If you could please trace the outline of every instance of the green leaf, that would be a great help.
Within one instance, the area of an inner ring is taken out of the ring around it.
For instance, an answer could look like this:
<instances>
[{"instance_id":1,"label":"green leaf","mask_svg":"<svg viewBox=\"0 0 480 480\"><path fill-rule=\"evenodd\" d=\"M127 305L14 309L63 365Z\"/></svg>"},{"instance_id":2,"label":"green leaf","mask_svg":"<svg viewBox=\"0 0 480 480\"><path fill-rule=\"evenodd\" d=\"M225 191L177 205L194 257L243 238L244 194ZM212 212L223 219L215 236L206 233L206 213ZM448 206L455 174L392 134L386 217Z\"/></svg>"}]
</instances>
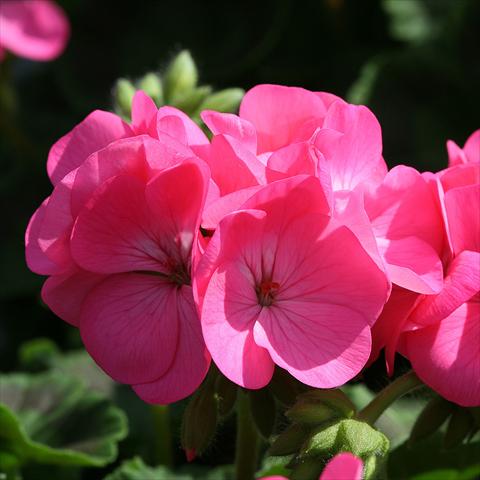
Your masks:
<instances>
[{"instance_id":1,"label":"green leaf","mask_svg":"<svg viewBox=\"0 0 480 480\"><path fill-rule=\"evenodd\" d=\"M455 408L454 405L441 397L436 396L426 405L417 419L410 435L410 442L414 443L431 435L437 431L451 414Z\"/></svg>"},{"instance_id":2,"label":"green leaf","mask_svg":"<svg viewBox=\"0 0 480 480\"><path fill-rule=\"evenodd\" d=\"M40 463L62 465L103 466L114 460L117 454L117 443L127 435L127 422L124 413L98 393L87 391L81 382L71 377L52 372L33 375L25 374L0 375L0 449L14 454L21 462L31 461Z\"/></svg>"},{"instance_id":3,"label":"green leaf","mask_svg":"<svg viewBox=\"0 0 480 480\"><path fill-rule=\"evenodd\" d=\"M449 420L444 439L444 446L448 449L458 446L474 428L474 417L469 413L468 409L464 408L458 407L453 413Z\"/></svg>"},{"instance_id":4,"label":"green leaf","mask_svg":"<svg viewBox=\"0 0 480 480\"><path fill-rule=\"evenodd\" d=\"M391 452L388 461L388 470L389 478L394 479L414 478L417 479L416 475L427 474L439 470L453 470L462 475L459 478L466 480L472 480L478 477L474 476L469 476L472 471L477 471L480 467L480 441L473 442L469 444L463 444L452 449L446 450L443 447L443 436L439 431L436 434L413 445L407 441L395 449ZM443 477L426 476L428 477L419 477L423 480Z\"/></svg>"},{"instance_id":5,"label":"green leaf","mask_svg":"<svg viewBox=\"0 0 480 480\"><path fill-rule=\"evenodd\" d=\"M122 465L113 472L103 479L106 480L229 480L233 479L233 467L229 465L225 466L221 466L210 470L205 467L192 465L181 468L180 471L175 472L164 466L152 467L145 464L141 458L136 457L122 463Z\"/></svg>"},{"instance_id":6,"label":"green leaf","mask_svg":"<svg viewBox=\"0 0 480 480\"><path fill-rule=\"evenodd\" d=\"M146 465L140 457L137 457L123 462L121 466L112 473L107 476L104 480L165 480L169 479L176 480L190 480L193 478L189 475L176 476L167 468L162 466L154 468Z\"/></svg>"}]
</instances>

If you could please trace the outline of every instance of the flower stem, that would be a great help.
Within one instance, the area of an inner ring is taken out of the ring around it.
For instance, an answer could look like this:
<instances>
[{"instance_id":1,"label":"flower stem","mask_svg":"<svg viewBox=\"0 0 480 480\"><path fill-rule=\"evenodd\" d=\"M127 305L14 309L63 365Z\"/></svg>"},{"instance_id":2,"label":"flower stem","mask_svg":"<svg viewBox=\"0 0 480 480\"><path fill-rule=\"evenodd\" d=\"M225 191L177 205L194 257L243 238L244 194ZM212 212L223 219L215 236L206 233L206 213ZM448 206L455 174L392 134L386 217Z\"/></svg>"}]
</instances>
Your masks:
<instances>
[{"instance_id":1,"label":"flower stem","mask_svg":"<svg viewBox=\"0 0 480 480\"><path fill-rule=\"evenodd\" d=\"M396 400L405 394L423 385L421 381L413 371L410 371L395 380L378 393L376 397L365 407L357 414L357 419L366 421L372 426L386 409Z\"/></svg>"},{"instance_id":2,"label":"flower stem","mask_svg":"<svg viewBox=\"0 0 480 480\"><path fill-rule=\"evenodd\" d=\"M173 466L173 460L172 439L169 415L169 409L167 405L151 405L151 410L156 434L155 441L155 456L156 464L171 467Z\"/></svg>"},{"instance_id":3,"label":"flower stem","mask_svg":"<svg viewBox=\"0 0 480 480\"><path fill-rule=\"evenodd\" d=\"M239 389L237 401L237 430L236 445L235 468L235 480L253 480L257 465L258 434L250 412L248 395Z\"/></svg>"}]
</instances>

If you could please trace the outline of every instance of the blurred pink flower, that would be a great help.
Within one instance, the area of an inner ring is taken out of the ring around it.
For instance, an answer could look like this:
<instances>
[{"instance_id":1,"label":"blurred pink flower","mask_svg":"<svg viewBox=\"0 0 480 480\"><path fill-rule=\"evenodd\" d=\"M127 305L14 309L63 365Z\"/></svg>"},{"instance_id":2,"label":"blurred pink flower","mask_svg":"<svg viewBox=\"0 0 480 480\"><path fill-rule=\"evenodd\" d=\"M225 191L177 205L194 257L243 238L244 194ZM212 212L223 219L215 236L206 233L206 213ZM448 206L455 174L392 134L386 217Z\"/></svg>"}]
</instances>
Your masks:
<instances>
[{"instance_id":1,"label":"blurred pink flower","mask_svg":"<svg viewBox=\"0 0 480 480\"><path fill-rule=\"evenodd\" d=\"M50 0L9 0L0 2L0 61L4 54L4 50L8 50L19 56L34 60L45 61L52 60L59 56L65 48L70 34L70 27L66 16L60 7Z\"/></svg>"},{"instance_id":2,"label":"blurred pink flower","mask_svg":"<svg viewBox=\"0 0 480 480\"><path fill-rule=\"evenodd\" d=\"M232 381L247 388L261 388L269 383L276 363L302 382L315 387L330 388L344 384L359 372L369 357L371 345L370 330L387 298L389 286L385 273L368 254L352 231L333 218L327 197L318 178L300 175L270 184L259 191L242 206L242 210L234 212L223 219L210 242L196 272L194 283L196 299L199 305L204 336L208 348L219 369Z\"/></svg>"},{"instance_id":3,"label":"blurred pink flower","mask_svg":"<svg viewBox=\"0 0 480 480\"><path fill-rule=\"evenodd\" d=\"M209 178L208 168L186 145L165 134L156 140L145 134L118 140L93 153L88 151L103 146L100 129L88 130L83 123L81 136L74 130L56 157L68 173L60 180L55 178L55 188L31 219L26 234L26 256L29 267L35 272L49 276L42 290L42 298L55 313L68 322L79 327L86 348L99 365L116 380L131 385L140 397L149 402L170 403L190 395L202 381L208 369L210 359L202 337L200 324L193 299L191 279L201 214L207 193ZM76 163L63 162L72 158Z\"/></svg>"},{"instance_id":4,"label":"blurred pink flower","mask_svg":"<svg viewBox=\"0 0 480 480\"><path fill-rule=\"evenodd\" d=\"M361 480L363 473L363 463L361 459L348 452L340 453L335 456L328 462L318 480ZM289 480L285 477L276 475L276 476L263 477L261 480Z\"/></svg>"}]
</instances>

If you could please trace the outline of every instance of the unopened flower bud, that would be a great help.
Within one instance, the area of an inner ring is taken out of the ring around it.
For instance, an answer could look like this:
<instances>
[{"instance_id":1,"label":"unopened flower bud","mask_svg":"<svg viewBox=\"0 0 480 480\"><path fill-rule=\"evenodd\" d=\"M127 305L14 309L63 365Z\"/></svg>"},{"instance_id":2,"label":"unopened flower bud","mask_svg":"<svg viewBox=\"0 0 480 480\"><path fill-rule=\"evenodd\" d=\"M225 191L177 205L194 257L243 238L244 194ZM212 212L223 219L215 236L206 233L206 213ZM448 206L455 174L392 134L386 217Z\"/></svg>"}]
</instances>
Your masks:
<instances>
[{"instance_id":1,"label":"unopened flower bud","mask_svg":"<svg viewBox=\"0 0 480 480\"><path fill-rule=\"evenodd\" d=\"M218 414L217 401L212 382L207 379L205 384L198 390L191 399L184 412L181 435L181 443L189 461L193 460L197 455L201 455L209 445L216 431Z\"/></svg>"},{"instance_id":2,"label":"unopened flower bud","mask_svg":"<svg viewBox=\"0 0 480 480\"><path fill-rule=\"evenodd\" d=\"M190 91L196 86L198 78L198 72L194 61L189 51L188 50L184 50L177 55L172 61L166 71L164 81L165 96L167 103L171 104L178 98Z\"/></svg>"},{"instance_id":3,"label":"unopened flower bud","mask_svg":"<svg viewBox=\"0 0 480 480\"><path fill-rule=\"evenodd\" d=\"M149 96L150 96L157 106L158 107L164 104L163 93L163 89L162 82L158 74L151 72L143 76L139 81L137 85L138 89L142 90Z\"/></svg>"},{"instance_id":4,"label":"unopened flower bud","mask_svg":"<svg viewBox=\"0 0 480 480\"><path fill-rule=\"evenodd\" d=\"M290 455L298 452L309 437L311 430L310 428L304 425L295 423L291 425L275 438L269 450L269 454L273 456Z\"/></svg>"},{"instance_id":5,"label":"unopened flower bud","mask_svg":"<svg viewBox=\"0 0 480 480\"><path fill-rule=\"evenodd\" d=\"M200 111L205 110L213 110L226 113L236 112L241 101L245 93L243 89L237 88L230 88L216 92L206 98L199 108Z\"/></svg>"},{"instance_id":6,"label":"unopened flower bud","mask_svg":"<svg viewBox=\"0 0 480 480\"><path fill-rule=\"evenodd\" d=\"M297 401L286 413L287 417L291 419L292 421L309 425L316 425L328 420L336 417L349 418L353 416L355 412L355 407L346 395L341 390L335 389L329 390L318 390L306 392L298 396Z\"/></svg>"},{"instance_id":7,"label":"unopened flower bud","mask_svg":"<svg viewBox=\"0 0 480 480\"><path fill-rule=\"evenodd\" d=\"M135 87L129 80L121 78L122 79L117 80L114 91L114 95L115 107L116 111L124 117L129 119L131 114L131 106L133 97L136 91Z\"/></svg>"}]
</instances>

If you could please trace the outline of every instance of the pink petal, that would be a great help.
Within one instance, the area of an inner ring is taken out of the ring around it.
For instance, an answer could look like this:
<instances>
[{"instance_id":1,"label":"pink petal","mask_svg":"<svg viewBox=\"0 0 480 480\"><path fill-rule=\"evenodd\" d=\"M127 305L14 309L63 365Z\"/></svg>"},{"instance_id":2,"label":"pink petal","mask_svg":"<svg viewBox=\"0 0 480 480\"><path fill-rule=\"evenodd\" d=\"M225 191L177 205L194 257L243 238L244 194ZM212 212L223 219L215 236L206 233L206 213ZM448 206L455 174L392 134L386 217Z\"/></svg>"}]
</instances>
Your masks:
<instances>
[{"instance_id":1,"label":"pink petal","mask_svg":"<svg viewBox=\"0 0 480 480\"><path fill-rule=\"evenodd\" d=\"M289 144L295 137L299 128L308 121L317 120L317 124L323 121L326 111L323 101L315 94L301 88L275 85L258 85L248 91L244 97L240 106L240 117L252 123L257 130L258 153L273 151ZM312 127L310 134L316 129Z\"/></svg>"},{"instance_id":2,"label":"pink petal","mask_svg":"<svg viewBox=\"0 0 480 480\"><path fill-rule=\"evenodd\" d=\"M142 135L117 141L89 156L87 160L79 167L72 190L72 212L75 217L92 196L97 188L108 179L120 174L124 174L135 177L144 182L151 178L160 171L178 164L182 161L194 156L190 149L164 134L161 141Z\"/></svg>"},{"instance_id":3,"label":"pink petal","mask_svg":"<svg viewBox=\"0 0 480 480\"><path fill-rule=\"evenodd\" d=\"M458 165L445 169L437 174L440 179L443 188L445 192L453 188L455 188L472 185L480 183L480 165L478 164L469 163L467 164Z\"/></svg>"},{"instance_id":4,"label":"pink petal","mask_svg":"<svg viewBox=\"0 0 480 480\"><path fill-rule=\"evenodd\" d=\"M326 92L314 92L322 101L326 108L327 109L334 103L338 101L340 101L346 103L345 101L336 95L332 93Z\"/></svg>"},{"instance_id":5,"label":"pink petal","mask_svg":"<svg viewBox=\"0 0 480 480\"><path fill-rule=\"evenodd\" d=\"M350 453L345 452L335 455L327 464L321 475L319 480L361 480L363 473L363 463L361 459Z\"/></svg>"},{"instance_id":6,"label":"pink petal","mask_svg":"<svg viewBox=\"0 0 480 480\"><path fill-rule=\"evenodd\" d=\"M193 300L191 288L184 285L178 292L178 316L179 320L178 329L178 342L174 360L167 372L159 378L149 383L137 384L133 386L136 393L146 402L158 404L169 404L180 400L192 394L198 387L206 376L210 363L210 357L206 349L202 335L200 323Z\"/></svg>"},{"instance_id":7,"label":"pink petal","mask_svg":"<svg viewBox=\"0 0 480 480\"><path fill-rule=\"evenodd\" d=\"M87 350L97 363L113 378L119 382L133 384L153 381L168 371L172 364L177 350L179 323L179 304L182 300L179 295L176 285L167 281L160 276L131 273L110 276L89 293L81 311L80 324L81 336Z\"/></svg>"},{"instance_id":8,"label":"pink petal","mask_svg":"<svg viewBox=\"0 0 480 480\"><path fill-rule=\"evenodd\" d=\"M464 152L454 141L448 140L446 145L448 153L449 161L449 167L457 166L458 165L466 164L468 161Z\"/></svg>"},{"instance_id":9,"label":"pink petal","mask_svg":"<svg viewBox=\"0 0 480 480\"><path fill-rule=\"evenodd\" d=\"M381 314L372 329L372 339L373 341L371 359L373 360L377 358L381 350L385 347L385 355L387 370L389 375L393 375L395 355L401 334L403 333L409 319L409 316L422 297L417 293L393 285L391 294Z\"/></svg>"},{"instance_id":10,"label":"pink petal","mask_svg":"<svg viewBox=\"0 0 480 480\"><path fill-rule=\"evenodd\" d=\"M141 90L138 90L135 94L132 101L132 112L131 114L132 118L131 127L137 135L143 134L147 134L153 137L156 137L156 115L158 110L153 100Z\"/></svg>"},{"instance_id":11,"label":"pink petal","mask_svg":"<svg viewBox=\"0 0 480 480\"><path fill-rule=\"evenodd\" d=\"M445 195L445 205L449 231L452 243L454 254L457 254L464 250L480 251L480 186L480 184L457 188L447 191Z\"/></svg>"},{"instance_id":12,"label":"pink petal","mask_svg":"<svg viewBox=\"0 0 480 480\"><path fill-rule=\"evenodd\" d=\"M429 181L420 175L415 169L401 165L394 168L389 172L379 187L373 192L369 192L365 198L365 208L373 226L375 237L383 239L396 240L406 237L417 237L427 243L438 253L442 251L446 242L443 219L438 200L436 187L432 186Z\"/></svg>"},{"instance_id":13,"label":"pink petal","mask_svg":"<svg viewBox=\"0 0 480 480\"><path fill-rule=\"evenodd\" d=\"M203 333L205 341L215 363L225 376L237 384L250 389L262 388L268 384L273 374L274 365L267 351L255 343L252 332L253 326L261 310L258 304L254 288L253 280L243 275L236 275L235 267L227 264L215 271L211 278L205 295L201 317Z\"/></svg>"},{"instance_id":14,"label":"pink petal","mask_svg":"<svg viewBox=\"0 0 480 480\"><path fill-rule=\"evenodd\" d=\"M228 135L238 140L243 144L245 148L255 154L257 150L257 136L254 126L246 120L241 118L236 115L228 113L222 113L211 110L204 110L201 114L201 118L214 135Z\"/></svg>"},{"instance_id":15,"label":"pink petal","mask_svg":"<svg viewBox=\"0 0 480 480\"><path fill-rule=\"evenodd\" d=\"M477 299L463 304L449 316L436 324L426 328L411 332L406 335L406 345L409 359L415 371L424 382L448 400L463 406L480 406L480 341L480 304Z\"/></svg>"},{"instance_id":16,"label":"pink petal","mask_svg":"<svg viewBox=\"0 0 480 480\"><path fill-rule=\"evenodd\" d=\"M232 192L212 202L204 209L202 220L202 227L208 230L215 230L222 219L227 215L236 210L239 210L244 203L263 187L263 185L258 185L252 187L244 188L240 190Z\"/></svg>"},{"instance_id":17,"label":"pink petal","mask_svg":"<svg viewBox=\"0 0 480 480\"><path fill-rule=\"evenodd\" d=\"M334 189L339 190L345 189L350 190L359 185L363 188L367 185L376 185L380 183L387 172L387 168L382 157L382 137L380 125L372 112L367 107L350 105L343 102L336 102L329 109L325 118L324 128L329 128L345 134L339 139L335 154L329 161L330 170Z\"/></svg>"},{"instance_id":18,"label":"pink petal","mask_svg":"<svg viewBox=\"0 0 480 480\"><path fill-rule=\"evenodd\" d=\"M55 314L65 321L75 326L79 326L80 315L81 309L84 301L89 292L105 278L105 276L96 274L75 268L61 275L54 275L48 278L44 284L42 290L42 299Z\"/></svg>"},{"instance_id":19,"label":"pink petal","mask_svg":"<svg viewBox=\"0 0 480 480\"><path fill-rule=\"evenodd\" d=\"M25 235L25 244L26 248L25 252L27 265L30 270L41 275L52 275L61 273L63 268L54 262L44 253L39 244L39 234L45 215L49 200L47 197L35 212L31 218L27 227Z\"/></svg>"},{"instance_id":20,"label":"pink petal","mask_svg":"<svg viewBox=\"0 0 480 480\"><path fill-rule=\"evenodd\" d=\"M72 266L72 260L70 250L70 240L71 230L73 226L73 217L71 211L71 191L77 171L73 170L64 177L55 187L51 195L45 212L44 219L39 232L38 244L45 254L65 271L69 270Z\"/></svg>"},{"instance_id":21,"label":"pink petal","mask_svg":"<svg viewBox=\"0 0 480 480\"><path fill-rule=\"evenodd\" d=\"M200 212L205 199L207 182L206 175L195 163L186 162L159 173L146 185L137 178L125 175L114 177L102 185L77 218L72 235L71 244L72 254L78 264L88 270L100 273L115 273L133 271L156 271L170 276L172 267L188 265L191 249L200 219Z\"/></svg>"},{"instance_id":22,"label":"pink petal","mask_svg":"<svg viewBox=\"0 0 480 480\"><path fill-rule=\"evenodd\" d=\"M0 3L1 44L4 48L11 51L17 55L35 60L51 60L59 56L63 51L67 43L70 33L69 21L61 8L52 1L48 0L10 0Z\"/></svg>"},{"instance_id":23,"label":"pink petal","mask_svg":"<svg viewBox=\"0 0 480 480\"><path fill-rule=\"evenodd\" d=\"M347 229L319 215L307 215L285 228L276 242L268 236L268 243L275 252L271 273L269 268L268 245L263 244L263 273L280 285L272 306L263 309L255 326L254 334L256 343L267 348L275 363L286 369L303 383L322 388L329 388L343 384L357 374L365 364L370 354L370 326L374 323L386 299L388 284L384 275L362 248L354 235ZM369 277L368 287L361 288L362 278ZM345 252L349 252L349 259L345 262Z\"/></svg>"},{"instance_id":24,"label":"pink petal","mask_svg":"<svg viewBox=\"0 0 480 480\"><path fill-rule=\"evenodd\" d=\"M86 160L89 155L105 147L115 140L127 137L133 136L133 132L127 124L118 116L108 112L97 110L89 115L79 124L72 130L55 143L50 150L47 163L47 170L51 180L54 185L60 181L65 175L79 166Z\"/></svg>"},{"instance_id":25,"label":"pink petal","mask_svg":"<svg viewBox=\"0 0 480 480\"><path fill-rule=\"evenodd\" d=\"M363 247L382 271L385 271L385 264L378 247L377 241L374 235L371 223L365 211L363 200L363 196L359 193L355 191L336 191L333 196L334 210L333 217L342 224L348 227L355 235Z\"/></svg>"},{"instance_id":26,"label":"pink petal","mask_svg":"<svg viewBox=\"0 0 480 480\"><path fill-rule=\"evenodd\" d=\"M199 126L184 113L176 108L168 106L164 106L159 109L157 115L157 131L167 133L175 138L175 132L180 132L177 127L173 130L171 130L171 125L168 121L165 124L165 117L176 117L181 123L185 132L185 139L186 145L192 146L205 145L209 143L207 138ZM183 141L179 137L178 140Z\"/></svg>"},{"instance_id":27,"label":"pink petal","mask_svg":"<svg viewBox=\"0 0 480 480\"><path fill-rule=\"evenodd\" d=\"M467 158L469 163L480 163L480 128L470 135L465 144L463 149Z\"/></svg>"},{"instance_id":28,"label":"pink petal","mask_svg":"<svg viewBox=\"0 0 480 480\"><path fill-rule=\"evenodd\" d=\"M342 385L359 373L369 357L371 347L370 330L361 315L346 307L316 304L308 306L299 302L286 303L278 308L263 308L254 327L254 338L256 344L266 349L275 363L286 370L303 383L319 388L330 388ZM332 323L332 317L339 321Z\"/></svg>"},{"instance_id":29,"label":"pink petal","mask_svg":"<svg viewBox=\"0 0 480 480\"><path fill-rule=\"evenodd\" d=\"M321 179L306 175L297 175L268 185L261 189L244 204L242 208L247 209L256 209L268 211L281 211L279 224L279 228L282 223L286 223L305 213L318 213L330 215L331 209L328 187L326 189L323 185ZM288 195L288 210L286 207L285 197Z\"/></svg>"},{"instance_id":30,"label":"pink petal","mask_svg":"<svg viewBox=\"0 0 480 480\"><path fill-rule=\"evenodd\" d=\"M224 135L216 135L212 140L210 151L207 161L212 173L212 178L218 186L222 196L241 189L257 185L261 183L265 183L265 167L257 158L253 153L248 150L237 140L232 137Z\"/></svg>"},{"instance_id":31,"label":"pink petal","mask_svg":"<svg viewBox=\"0 0 480 480\"><path fill-rule=\"evenodd\" d=\"M430 325L439 321L451 314L480 290L480 252L462 251L449 265L447 274L444 281L444 287L438 295L425 297L412 314L410 320L413 323L423 326Z\"/></svg>"},{"instance_id":32,"label":"pink petal","mask_svg":"<svg viewBox=\"0 0 480 480\"><path fill-rule=\"evenodd\" d=\"M416 237L406 237L394 240L380 239L378 241L379 249L384 259L388 275L392 283L418 293L428 294L432 294L440 292L443 286L443 269L442 262L435 250L427 243Z\"/></svg>"}]
</instances>

